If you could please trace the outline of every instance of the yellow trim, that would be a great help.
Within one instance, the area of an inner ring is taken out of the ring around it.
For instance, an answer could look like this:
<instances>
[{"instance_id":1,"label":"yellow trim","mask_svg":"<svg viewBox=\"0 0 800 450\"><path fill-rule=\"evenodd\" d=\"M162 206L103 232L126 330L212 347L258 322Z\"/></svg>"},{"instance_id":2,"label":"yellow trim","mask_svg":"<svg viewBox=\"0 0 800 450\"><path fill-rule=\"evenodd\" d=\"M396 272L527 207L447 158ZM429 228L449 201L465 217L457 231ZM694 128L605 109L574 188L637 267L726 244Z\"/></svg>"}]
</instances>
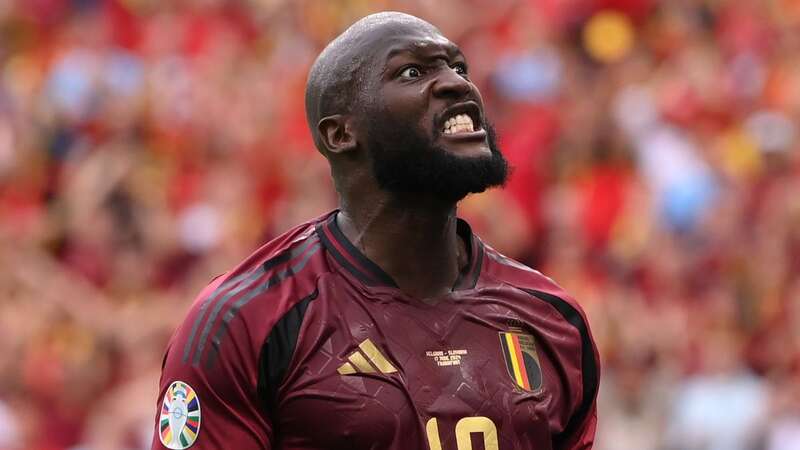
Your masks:
<instances>
[{"instance_id":1,"label":"yellow trim","mask_svg":"<svg viewBox=\"0 0 800 450\"><path fill-rule=\"evenodd\" d=\"M374 369L360 352L356 351L349 356L348 359L359 371L366 373L372 373L376 371Z\"/></svg>"},{"instance_id":2,"label":"yellow trim","mask_svg":"<svg viewBox=\"0 0 800 450\"><path fill-rule=\"evenodd\" d=\"M384 373L393 373L398 371L380 352L378 348L374 345L370 339L365 339L359 346L366 356L378 369L380 371Z\"/></svg>"},{"instance_id":3,"label":"yellow trim","mask_svg":"<svg viewBox=\"0 0 800 450\"><path fill-rule=\"evenodd\" d=\"M356 369L349 362L345 362L344 364L340 366L337 370L341 375L348 375L356 373Z\"/></svg>"},{"instance_id":4,"label":"yellow trim","mask_svg":"<svg viewBox=\"0 0 800 450\"><path fill-rule=\"evenodd\" d=\"M519 362L516 356L516 349L514 343L513 338L511 333L505 333L505 337L508 348L508 355L512 363L514 374L515 380L520 387L524 386L520 369Z\"/></svg>"}]
</instances>

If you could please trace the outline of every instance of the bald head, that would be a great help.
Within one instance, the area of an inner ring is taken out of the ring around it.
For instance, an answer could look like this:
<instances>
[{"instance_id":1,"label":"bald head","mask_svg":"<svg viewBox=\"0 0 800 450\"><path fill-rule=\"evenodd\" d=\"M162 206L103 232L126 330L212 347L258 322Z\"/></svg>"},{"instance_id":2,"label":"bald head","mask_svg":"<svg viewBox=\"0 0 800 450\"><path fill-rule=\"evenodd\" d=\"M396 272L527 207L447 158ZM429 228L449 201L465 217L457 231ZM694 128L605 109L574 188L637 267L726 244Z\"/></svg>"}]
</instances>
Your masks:
<instances>
[{"instance_id":1,"label":"bald head","mask_svg":"<svg viewBox=\"0 0 800 450\"><path fill-rule=\"evenodd\" d=\"M381 12L364 17L352 25L335 39L322 51L311 68L306 87L305 99L307 120L316 146L325 155L325 150L318 128L319 121L327 116L352 112L358 105L360 98L359 94L365 86L365 69L371 66L377 53L384 47L385 40L392 36L412 32L417 32L441 34L438 29L429 23L414 16L398 12Z\"/></svg>"},{"instance_id":2,"label":"bald head","mask_svg":"<svg viewBox=\"0 0 800 450\"><path fill-rule=\"evenodd\" d=\"M318 150L329 159L334 185L345 208L373 208L384 199L393 198L418 199L427 197L440 202L455 203L470 193L476 193L504 183L507 175L507 164L498 147L491 127L485 119L480 91L470 80L466 58L456 44L445 38L436 27L416 17L396 12L387 12L367 16L351 26L326 47L312 66L306 88L307 119Z\"/></svg>"}]
</instances>

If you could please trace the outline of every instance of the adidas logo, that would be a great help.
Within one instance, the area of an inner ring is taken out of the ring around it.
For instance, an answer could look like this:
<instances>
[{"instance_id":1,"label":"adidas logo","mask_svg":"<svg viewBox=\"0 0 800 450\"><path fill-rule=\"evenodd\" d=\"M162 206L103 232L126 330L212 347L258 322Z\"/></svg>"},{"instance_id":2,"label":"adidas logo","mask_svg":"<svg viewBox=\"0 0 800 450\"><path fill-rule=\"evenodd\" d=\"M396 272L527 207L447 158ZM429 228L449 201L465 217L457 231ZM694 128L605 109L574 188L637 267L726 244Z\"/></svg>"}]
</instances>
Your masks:
<instances>
[{"instance_id":1,"label":"adidas logo","mask_svg":"<svg viewBox=\"0 0 800 450\"><path fill-rule=\"evenodd\" d=\"M398 372L397 370L380 352L370 339L365 339L359 346L359 348L348 356L348 362L346 362L337 369L341 375L349 375L357 373L373 373L378 372L386 374Z\"/></svg>"}]
</instances>

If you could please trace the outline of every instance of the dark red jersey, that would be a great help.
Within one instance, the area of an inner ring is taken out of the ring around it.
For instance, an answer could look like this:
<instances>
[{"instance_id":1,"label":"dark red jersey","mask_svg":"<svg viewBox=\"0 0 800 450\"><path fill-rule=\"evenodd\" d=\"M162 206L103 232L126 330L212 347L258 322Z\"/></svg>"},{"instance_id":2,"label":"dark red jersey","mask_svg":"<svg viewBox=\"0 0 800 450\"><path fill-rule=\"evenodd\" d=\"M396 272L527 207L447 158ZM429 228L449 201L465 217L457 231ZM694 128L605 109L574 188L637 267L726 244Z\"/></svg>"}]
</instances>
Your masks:
<instances>
[{"instance_id":1,"label":"dark red jersey","mask_svg":"<svg viewBox=\"0 0 800 450\"><path fill-rule=\"evenodd\" d=\"M502 255L480 241L461 220L457 232L468 245L470 260L450 293L424 302L404 294L387 274L352 245L336 225L335 212L296 228L265 245L232 271L214 280L198 297L187 316L170 341L163 366L153 449L363 449L402 450L532 449L591 449L595 428L599 369L598 356L582 309L549 278Z\"/></svg>"}]
</instances>

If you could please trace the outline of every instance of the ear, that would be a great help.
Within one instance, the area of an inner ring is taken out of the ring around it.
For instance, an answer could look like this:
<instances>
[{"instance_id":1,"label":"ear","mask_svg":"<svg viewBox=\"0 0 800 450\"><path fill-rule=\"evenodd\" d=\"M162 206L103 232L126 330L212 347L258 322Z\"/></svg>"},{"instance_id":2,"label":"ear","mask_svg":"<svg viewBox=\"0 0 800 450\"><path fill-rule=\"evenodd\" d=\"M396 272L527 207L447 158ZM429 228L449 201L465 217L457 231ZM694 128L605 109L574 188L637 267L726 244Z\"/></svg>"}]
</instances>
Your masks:
<instances>
[{"instance_id":1,"label":"ear","mask_svg":"<svg viewBox=\"0 0 800 450\"><path fill-rule=\"evenodd\" d=\"M325 117L320 120L317 126L320 138L328 152L336 154L341 154L351 151L355 149L357 140L349 117L337 114Z\"/></svg>"}]
</instances>

